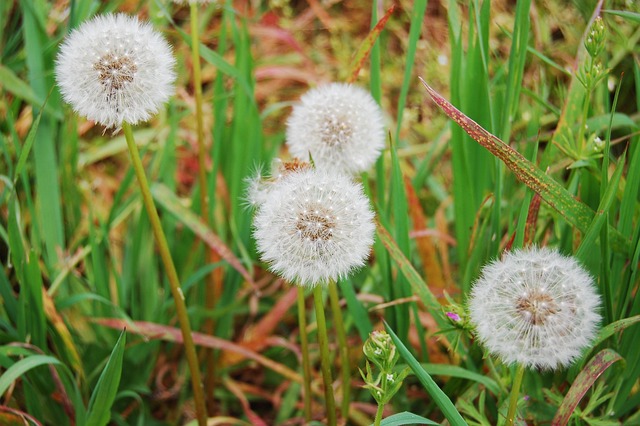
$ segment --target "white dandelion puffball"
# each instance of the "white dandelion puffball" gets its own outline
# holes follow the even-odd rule
[[[478,281],[473,285],[469,302],[470,317],[475,326],[478,338],[489,350],[507,364],[517,363],[524,366],[543,369],[554,369],[570,365],[592,341],[596,333],[600,319],[599,310],[600,298],[596,292],[593,279],[574,259],[547,248],[528,248],[507,253],[502,260],[495,261],[485,266]]]
[[[64,99],[79,114],[108,128],[121,126],[123,122],[135,124],[149,120],[174,92],[175,62],[171,48],[162,36],[148,23],[140,22],[137,18],[122,14],[109,14],[96,17],[86,22],[67,36],[59,51],[56,62],[56,79]]]
[[[291,155],[305,160],[311,156],[318,167],[326,167],[352,174],[367,170],[376,161],[385,145],[385,136],[382,111],[368,91],[350,84],[333,83],[320,86],[307,92],[293,109],[292,113],[287,122],[286,141]]]
[[[375,227],[373,221],[374,216],[361,185],[352,181],[349,177],[339,174],[332,174],[318,169],[304,168],[284,175],[270,186],[267,199],[259,206],[254,219],[254,234],[261,259],[269,264],[271,269],[290,282],[300,285],[313,286],[342,278],[354,269],[363,265],[368,257],[373,240]]]

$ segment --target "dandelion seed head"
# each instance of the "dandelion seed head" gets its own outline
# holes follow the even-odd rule
[[[270,185],[259,205],[254,220],[254,234],[261,259],[270,264],[270,269],[290,281],[298,284],[312,286],[345,277],[354,269],[363,265],[368,257],[374,233],[373,213],[361,186],[346,176],[310,168],[302,168],[284,174]]]
[[[287,144],[290,152],[294,157],[305,158],[311,155],[318,168],[329,168],[347,173],[354,174],[367,170],[375,162],[384,146],[385,137],[382,111],[371,95],[365,90],[349,84],[333,83],[320,86],[305,93],[293,110],[287,124]]]
[[[68,35],[60,48],[56,61],[56,79],[64,100],[70,104],[77,113],[108,128],[118,128],[125,121],[131,124],[147,121],[174,92],[175,60],[170,47],[163,37],[148,24],[125,14],[107,14],[90,19]]]
[[[495,261],[484,267],[480,277],[473,286],[469,302],[470,319],[476,327],[477,336],[490,352],[500,357],[507,364],[518,363],[530,367],[544,369],[553,369],[569,366],[594,339],[600,319],[598,312],[600,301],[592,278],[573,258],[564,256],[549,248],[528,248],[507,253],[503,260]]]

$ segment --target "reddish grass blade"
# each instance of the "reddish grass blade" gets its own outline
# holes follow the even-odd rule
[[[354,83],[357,79],[359,73],[370,53],[373,46],[386,24],[391,15],[395,10],[397,6],[393,3],[387,10],[385,14],[378,22],[365,39],[360,47],[353,60],[350,69],[351,71],[347,80],[348,83]]]
[[[559,213],[572,225],[583,233],[587,232],[594,218],[595,214],[589,207],[577,200],[560,184],[541,170],[517,151],[483,128],[456,108],[433,89],[421,78],[420,79],[433,101],[472,138],[503,162],[515,175],[519,180],[530,188]],[[611,242],[614,250],[628,254],[630,250],[630,242],[616,230],[610,226]]]
[[[604,349],[593,358],[589,362],[576,378],[565,397],[552,422],[552,426],[565,426],[568,422],[578,404],[587,391],[591,388],[599,376],[613,363],[622,359],[621,355],[610,349]]]
[[[23,426],[29,422],[31,422],[38,426],[42,426],[42,424],[36,419],[30,415],[25,412],[6,406],[0,406],[0,424],[7,426]]]
[[[280,363],[275,362],[270,359],[241,346],[229,341],[200,333],[194,332],[192,336],[195,344],[199,346],[233,352],[253,360],[262,365],[295,382],[302,383],[302,378],[299,374]],[[121,319],[107,318],[96,318],[91,321],[107,327],[120,330],[126,326],[129,332],[151,339],[156,339],[178,343],[182,343],[182,337],[180,329],[150,322],[138,321],[129,321]]]

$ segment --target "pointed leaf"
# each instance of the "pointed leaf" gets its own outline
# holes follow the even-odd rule
[[[103,426],[107,424],[111,417],[111,408],[115,398],[120,382],[122,370],[122,366],[126,337],[124,329],[120,335],[114,347],[107,363],[102,373],[92,394],[89,404],[86,423],[88,425]]]
[[[421,416],[408,412],[404,412],[400,413],[394,414],[384,419],[380,424],[380,426],[392,426],[415,425],[439,425],[439,423],[434,422]]]

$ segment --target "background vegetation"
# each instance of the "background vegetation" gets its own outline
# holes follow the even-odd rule
[[[349,79],[356,53],[391,3],[358,1],[234,1],[203,7],[200,15],[206,130],[211,161],[208,175],[213,229],[199,221],[194,100],[188,39],[189,7],[158,0],[64,1],[25,0],[0,2],[0,87],[0,299],[0,424],[22,424],[22,414],[36,425],[103,424],[110,417],[113,424],[180,424],[193,418],[191,394],[169,291],[127,155],[124,137],[79,118],[61,100],[52,75],[58,45],[68,31],[95,14],[119,11],[149,19],[173,44],[178,62],[177,92],[163,113],[135,131],[182,283],[194,330],[201,330],[205,319],[216,319],[216,339],[196,334],[196,344],[219,349],[212,424],[302,424],[299,333],[309,333],[314,374],[314,418],[323,420],[321,381],[311,302],[307,331],[297,329],[295,288],[270,274],[257,258],[251,235],[252,212],[244,204],[245,178],[276,157],[286,157],[283,132],[290,107],[310,86]],[[640,8],[636,2],[552,1],[400,1],[358,74],[355,83],[370,89],[385,111],[391,142],[373,171],[361,176],[382,226],[368,266],[340,284],[353,371],[364,366],[362,343],[385,320],[427,373],[433,377],[469,424],[498,424],[511,381],[511,369],[484,355],[466,327],[446,321],[445,311],[459,312],[482,264],[528,239],[575,255],[596,278],[603,298],[603,330],[595,348],[567,372],[526,372],[520,409],[529,424],[549,424],[560,408],[581,399],[567,393],[579,372],[596,353],[602,357],[594,368],[605,376],[586,385],[586,395],[571,413],[571,424],[640,424],[638,321],[639,202]],[[511,145],[582,204],[557,210],[547,204],[555,196],[568,200],[560,191],[538,197],[511,170],[447,118],[430,99],[418,76],[487,130]],[[576,77],[590,59],[581,42],[598,10],[606,25],[606,49],[599,57],[607,75],[587,91]],[[444,416],[416,376],[411,374],[384,414],[407,411],[441,422]],[[352,375],[351,424],[369,425],[377,407],[357,373]],[[204,309],[204,278],[214,269],[223,289],[216,310]],[[221,261],[210,264],[207,249],[227,250]]]

